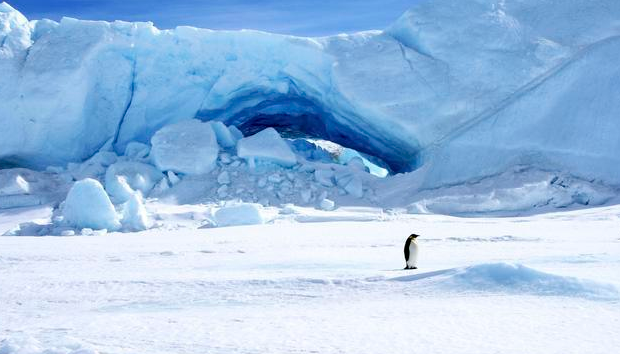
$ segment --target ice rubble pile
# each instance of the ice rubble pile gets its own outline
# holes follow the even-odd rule
[[[375,199],[373,185],[378,178],[370,174],[362,159],[354,158],[345,164],[338,164],[338,159],[315,144],[283,139],[275,129],[268,128],[246,138],[235,126],[226,126],[220,122],[203,122],[196,120],[186,120],[165,126],[155,133],[149,144],[133,142],[128,145],[124,155],[119,156],[110,151],[101,151],[82,164],[69,163],[66,169],[57,166],[49,169],[60,180],[65,181],[64,191],[71,186],[65,199],[55,211],[51,224],[38,226],[33,223],[21,225],[9,234],[52,234],[63,235],[103,233],[110,231],[137,231],[157,226],[157,213],[147,211],[148,200],[161,200],[173,203],[203,203],[215,206],[207,224],[213,226],[247,225],[265,223],[262,206],[293,204],[331,210],[337,208],[336,201],[352,204],[371,204]],[[29,193],[30,185],[23,176],[25,169],[7,169],[0,176],[0,200],[5,193],[22,194]]]
[[[211,119],[242,127],[290,125],[294,129],[376,156],[388,163],[393,171],[402,172],[428,165],[421,188],[435,188],[499,174],[518,164],[556,171],[568,171],[576,177],[620,185],[620,125],[617,118],[620,114],[620,64],[616,59],[620,53],[620,3],[616,0],[446,0],[419,2],[386,30],[318,38],[292,37],[252,31],[213,31],[187,27],[159,31],[150,23],[100,22],[71,19],[30,21],[6,3],[0,5],[0,112],[4,124],[0,134],[0,162],[40,168],[84,160],[106,146],[121,155],[130,142],[146,143],[164,125],[194,118]]]

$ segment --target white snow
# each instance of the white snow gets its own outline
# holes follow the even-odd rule
[[[197,120],[188,120],[166,126],[156,132],[151,140],[152,147],[151,152],[151,156],[155,165],[162,171],[171,171],[186,174],[206,174],[213,170],[219,151],[219,146],[211,124],[201,122]]]
[[[243,138],[237,142],[237,155],[245,159],[251,165],[260,165],[274,163],[286,167],[294,166],[297,162],[296,157],[286,142],[282,139],[277,131],[272,128],[267,128],[251,136]]]
[[[70,189],[62,209],[62,213],[65,223],[76,228],[86,228],[116,230],[120,228],[120,224],[115,209],[103,187],[97,180],[89,179],[85,179],[75,183]]]
[[[31,350],[35,353],[87,349],[102,353],[254,352],[386,353],[416,351],[427,353],[579,353],[610,354],[620,346],[618,295],[620,277],[619,207],[611,207],[516,218],[457,218],[433,215],[397,216],[389,221],[308,223],[289,223],[210,229],[155,229],[135,234],[112,233],[85,237],[0,237],[0,342],[0,347],[12,354]],[[419,270],[405,272],[402,246],[410,232],[421,234]],[[194,215],[200,212],[196,206],[176,209]],[[0,226],[3,219],[16,217],[0,213]]]

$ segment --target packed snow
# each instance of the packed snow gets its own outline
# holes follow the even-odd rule
[[[620,345],[620,292],[620,208],[609,207],[516,218],[458,218],[434,215],[385,214],[374,221],[358,222],[296,223],[282,217],[276,223],[240,227],[155,229],[130,234],[112,233],[82,237],[0,237],[0,349],[5,353],[69,353],[89,350],[95,353],[228,353],[265,352],[376,353],[417,351],[427,353],[613,353]],[[419,270],[404,270],[403,243],[411,232],[420,234]],[[183,218],[192,223],[201,210],[186,208]],[[349,210],[348,219],[368,217],[363,210]],[[343,214],[324,211],[324,220],[335,220]],[[315,219],[319,211],[295,209]],[[1,214],[0,225],[6,225],[5,219],[20,216]]]

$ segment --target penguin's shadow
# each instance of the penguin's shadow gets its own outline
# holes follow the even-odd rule
[[[428,272],[403,276],[392,278],[388,280],[392,281],[414,281],[423,279],[440,275],[456,270],[453,268],[449,268],[451,269],[445,269]]]

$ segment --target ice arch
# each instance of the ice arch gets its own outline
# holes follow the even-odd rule
[[[213,119],[222,121],[228,125],[235,125],[246,135],[250,135],[268,127],[273,127],[288,137],[311,137],[331,141],[374,157],[386,163],[392,171],[405,171],[414,167],[415,152],[391,142],[389,135],[381,135],[370,126],[362,127],[356,121],[360,122],[364,120],[354,116],[343,116],[335,112],[323,102],[309,96],[294,85],[291,85],[292,89],[285,93],[270,93],[260,90],[250,89],[229,100],[224,108],[211,110],[199,110],[195,117],[204,121]]]

